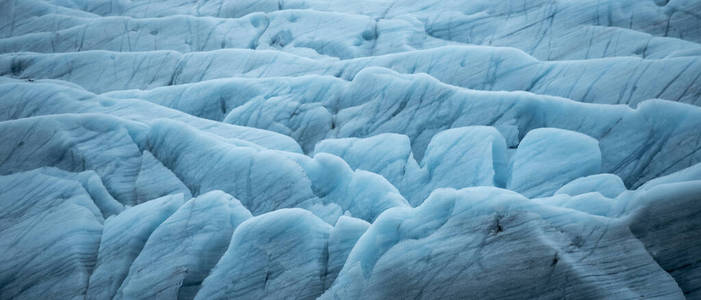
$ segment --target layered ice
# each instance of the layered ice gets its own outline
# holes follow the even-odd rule
[[[242,224],[236,230],[231,240],[229,247],[203,284],[202,288],[198,294],[196,299],[228,299],[240,297],[262,299],[277,299],[291,296],[304,299],[315,298],[323,292],[328,257],[327,242],[331,226],[309,212],[301,209],[283,209],[255,217]]]
[[[92,197],[77,180],[67,177],[42,174],[41,168],[27,172],[18,172],[11,175],[0,176],[0,199],[2,199],[0,214],[0,250],[3,254],[0,263],[1,298],[12,299],[33,299],[45,297],[60,298],[75,298],[86,294],[91,271],[95,263],[101,235],[103,218]]]
[[[317,144],[315,151],[338,155],[348,162],[353,168],[372,171],[385,177],[394,185],[398,187],[402,194],[407,196],[412,204],[419,204],[433,190],[440,187],[448,187],[459,188],[471,186],[505,186],[507,175],[507,151],[504,139],[498,131],[492,127],[473,126],[455,128],[443,131],[433,137],[427,148],[425,158],[419,163],[413,157],[407,136],[392,134],[382,134],[364,139],[353,138],[337,139],[327,139]]]
[[[461,190],[438,189],[421,205],[415,208],[389,210],[379,218],[357,242],[334,285],[323,295],[322,299],[367,297],[381,299],[390,297],[411,298],[506,298],[521,299],[527,292],[547,298],[560,298],[572,295],[583,298],[617,298],[658,297],[679,298],[683,295],[670,275],[659,271],[660,268],[623,223],[570,210],[538,205],[515,193],[488,187],[480,187]]]
[[[675,57],[666,59],[645,59],[629,57],[566,61],[540,61],[515,48],[471,46],[450,46],[369,57],[341,60],[314,59],[273,50],[227,49],[182,54],[174,51],[127,52],[93,51],[62,53],[35,53],[23,52],[8,54],[0,58],[0,75],[23,79],[57,79],[75,83],[90,91],[99,93],[127,89],[148,89],[232,77],[288,77],[308,74],[330,76],[351,80],[365,68],[373,66],[391,69],[401,73],[425,73],[448,84],[478,90],[530,91],[535,93],[569,98],[577,101],[612,104],[636,104],[649,98],[660,98],[698,105],[701,62],[698,56]],[[628,80],[619,80],[624,75]]]
[[[701,2],[690,0],[465,1],[211,0],[120,1],[26,0],[0,1],[0,207],[0,299],[377,299],[400,298],[435,299],[699,299],[701,291],[701,76]]]
[[[184,203],[182,194],[175,194],[155,199],[130,208],[118,215],[105,220],[96,265],[90,279],[89,289],[87,293],[87,299],[105,299],[114,297],[122,282],[129,273],[129,267],[134,261],[142,250],[147,240],[154,230],[169,217]]]
[[[204,279],[223,253],[232,234],[239,224],[251,217],[250,212],[236,199],[220,191],[213,191],[189,200],[181,206],[151,233],[139,254],[131,263],[128,275],[124,279],[114,298],[121,299],[143,299],[164,298],[193,299]],[[164,266],[157,268],[152,266]]]

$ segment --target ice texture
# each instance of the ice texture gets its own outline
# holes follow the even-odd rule
[[[327,242],[331,226],[309,212],[301,209],[282,209],[257,216],[241,224],[234,233],[228,248],[204,283],[196,299],[228,299],[241,297],[254,299],[278,299],[292,296],[304,299],[315,298],[323,292],[328,257]]]
[[[585,135],[563,130],[550,128],[540,128],[528,132],[519,145],[511,159],[509,167],[510,176],[505,187],[529,197],[547,196],[553,193],[564,184],[572,180],[601,172],[601,155],[597,140]]]
[[[11,175],[0,176],[0,233],[3,237],[0,241],[0,250],[3,254],[0,260],[0,281],[2,285],[0,292],[0,299],[35,299],[45,297],[71,299],[80,297],[86,293],[91,270],[95,263],[101,235],[103,218],[93,199],[78,180],[43,174],[41,168],[32,171],[15,173]]]
[[[701,299],[701,0],[463,0],[451,1],[429,0],[162,0],[15,0],[0,3],[0,299],[664,299]]]
[[[152,200],[129,208],[121,214],[105,220],[96,265],[90,279],[89,288],[86,299],[105,299],[114,297],[122,282],[128,274],[130,266],[142,250],[148,238],[156,228],[160,225],[169,217],[184,203],[182,194],[174,194]]]
[[[142,299],[165,298],[193,299],[201,283],[222,255],[235,228],[251,216],[250,212],[236,199],[220,191],[212,191],[186,202],[151,233],[139,254],[133,261],[127,275],[116,294],[116,299]],[[162,265],[162,268],[150,268],[156,265]]]
[[[670,275],[656,270],[660,268],[623,223],[570,210],[538,205],[515,193],[490,187],[478,187],[461,190],[438,189],[421,205],[415,208],[389,210],[379,218],[357,242],[334,285],[323,295],[322,299],[367,297],[381,299],[390,297],[409,298],[507,298],[520,299],[534,287],[540,289],[534,293],[546,298],[562,298],[571,293],[582,298],[683,297]],[[645,284],[649,279],[656,284]],[[628,256],[619,255],[623,250]],[[635,264],[636,268],[632,268],[627,264]]]
[[[565,194],[573,196],[579,195],[591,192],[596,192],[608,198],[614,198],[626,190],[626,188],[619,176],[612,174],[601,174],[599,174],[578,178],[568,183],[556,191],[555,194]]]

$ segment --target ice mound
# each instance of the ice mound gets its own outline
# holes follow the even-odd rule
[[[582,177],[599,173],[601,169],[601,155],[597,140],[585,135],[563,130],[550,128],[540,128],[528,132],[522,140],[510,161],[509,169],[510,176],[505,187],[529,197],[546,196],[550,195],[567,182]]]
[[[582,298],[682,297],[676,284],[668,274],[659,271],[659,267],[623,223],[570,210],[538,205],[515,193],[488,187],[479,187],[456,191],[438,189],[418,208],[387,210],[357,242],[336,282],[321,298],[354,298],[368,296],[379,299],[396,297],[403,298],[521,298],[526,294],[535,294],[548,298],[560,298],[571,293]]]
[[[0,2],[0,210],[0,299],[602,299],[701,299],[701,33],[700,0],[467,1],[211,0],[132,1],[23,0]]]

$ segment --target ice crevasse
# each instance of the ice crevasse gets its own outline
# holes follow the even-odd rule
[[[0,2],[0,295],[4,299],[701,299],[701,15],[700,0],[661,0],[411,1],[225,0],[106,1],[20,0]]]

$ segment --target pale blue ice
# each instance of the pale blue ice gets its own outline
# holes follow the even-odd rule
[[[18,0],[0,2],[0,299],[686,299],[701,298],[701,0],[452,0],[197,0]]]

